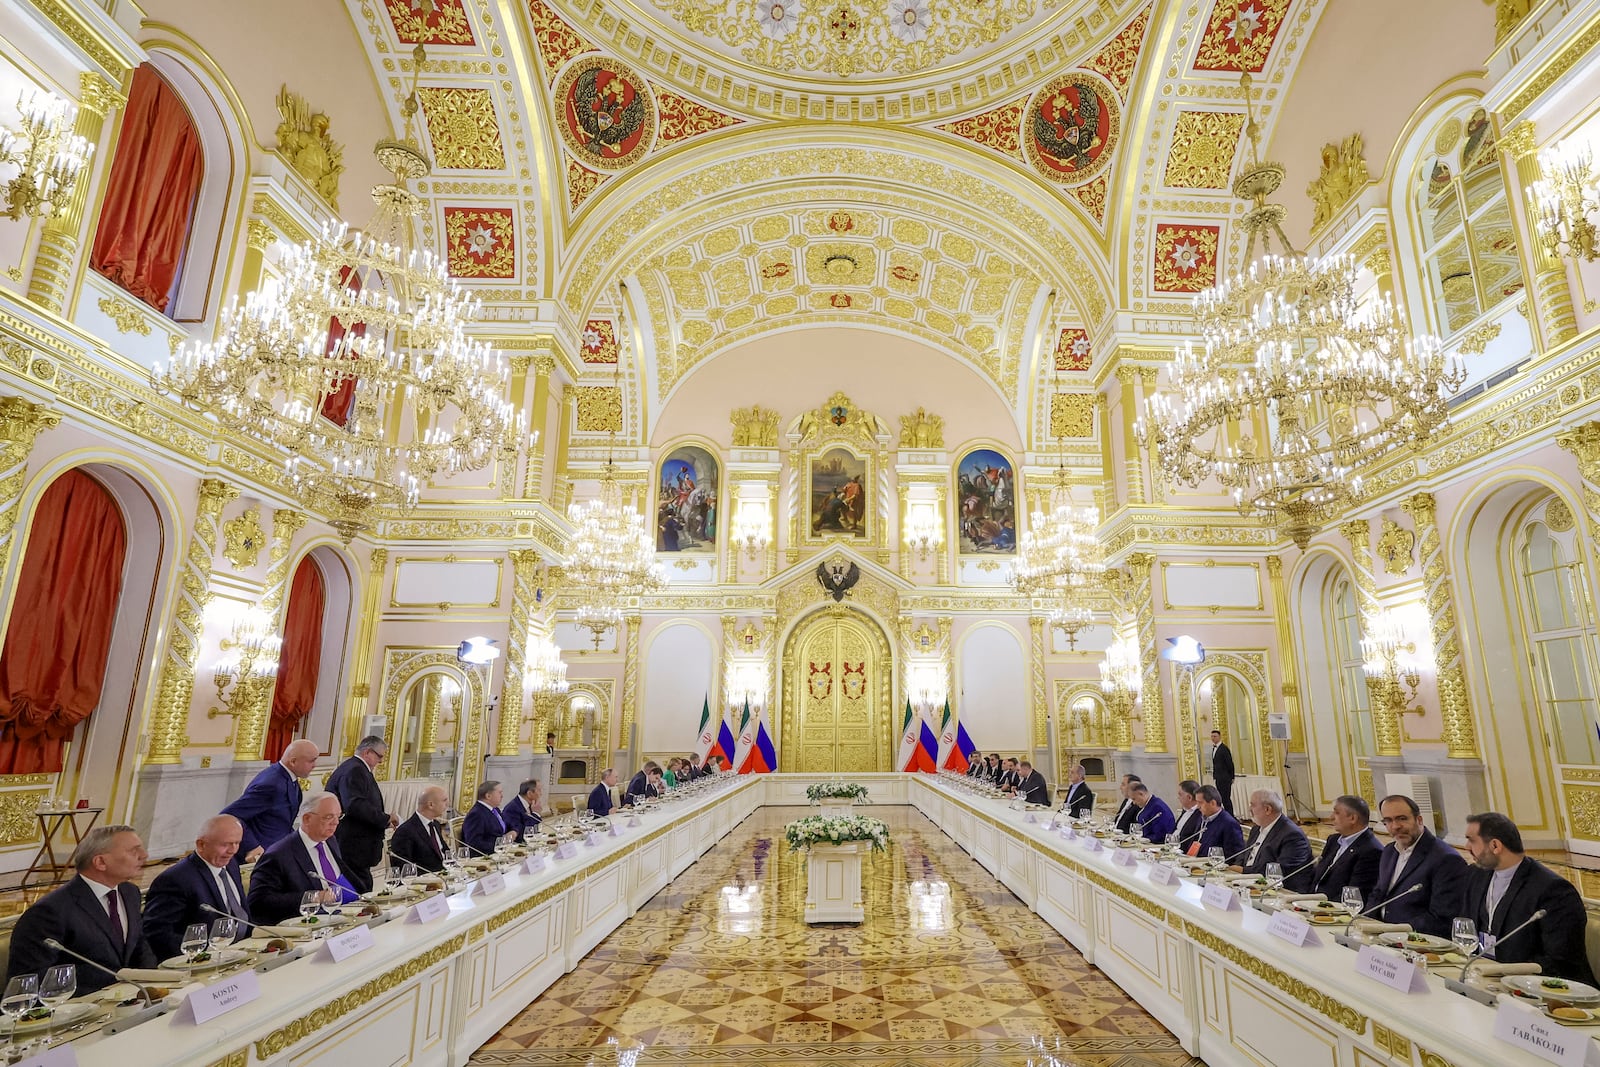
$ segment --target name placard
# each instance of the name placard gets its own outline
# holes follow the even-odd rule
[[[470,896],[485,896],[500,892],[506,888],[506,883],[503,874],[496,872],[491,872],[485,874],[473,884]]]
[[[1113,865],[1124,867],[1132,867],[1136,866],[1138,861],[1136,851],[1129,849],[1119,849],[1113,850],[1112,859]]]
[[[1060,834],[1063,840],[1071,841],[1077,836],[1074,826],[1063,824],[1060,828]]]
[[[1173,867],[1159,863],[1151,866],[1148,876],[1149,880],[1153,885],[1164,886],[1171,886],[1179,881],[1178,872]]]
[[[253,969],[231,976],[227,979],[201,988],[189,994],[185,1000],[186,1013],[197,1025],[207,1022],[256,999],[260,996],[259,978]]]
[[[373,946],[372,929],[363,923],[348,931],[329,937],[324,941],[321,955],[337,963]]]
[[[1320,939],[1303,916],[1291,909],[1285,908],[1275,913],[1268,925],[1269,935],[1298,946],[1314,946],[1322,944]]]
[[[608,832],[609,836],[616,837],[622,836],[622,826],[621,822],[617,820],[613,820],[609,826]]]
[[[576,845],[569,841],[558,844],[554,853],[554,858],[558,860],[569,859],[576,857],[578,853]]]
[[[69,1044],[63,1044],[46,1050],[18,1062],[12,1067],[77,1067],[78,1063],[73,1046]]]
[[[1241,910],[1238,896],[1229,885],[1219,882],[1210,882],[1203,889],[1201,899],[1204,906],[1223,911]]]
[[[1039,821],[1033,812],[1028,812],[1025,817],[1025,823],[1036,823]]]
[[[1083,837],[1083,841],[1085,849],[1090,852],[1099,852],[1103,851],[1102,840],[1090,834]]]
[[[1497,1010],[1492,1035],[1498,1040],[1518,1047],[1547,1062],[1564,1067],[1580,1067],[1584,1064],[1590,1041],[1586,1035],[1548,1019],[1537,1011],[1511,1001],[1502,1001]]]
[[[520,871],[521,874],[528,875],[539,873],[545,869],[545,856],[541,853],[532,855],[526,858],[521,866]]]
[[[1047,832],[1053,831],[1055,828],[1055,823],[1053,818],[1046,820],[1042,825],[1042,829]]]
[[[412,907],[406,921],[411,922],[427,923],[448,915],[449,911],[448,901],[442,893],[423,899]]]
[[[1426,992],[1428,988],[1422,968],[1397,954],[1372,945],[1363,945],[1358,953],[1356,965],[1357,972],[1392,989],[1404,993]]]
[[[597,833],[590,831],[585,836],[585,845],[589,847],[595,847],[599,846],[601,842],[600,837]]]

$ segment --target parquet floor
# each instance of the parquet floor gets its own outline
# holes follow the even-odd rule
[[[760,811],[664,890],[472,1057],[472,1064],[524,1067],[588,1067],[693,1063],[729,1067],[776,1063],[862,1067],[1190,1067],[1197,1064],[1166,1030],[914,809],[889,807],[872,810],[892,826],[892,849],[867,861],[867,920],[862,926],[803,924],[804,860],[782,843],[782,826],[799,812]]]

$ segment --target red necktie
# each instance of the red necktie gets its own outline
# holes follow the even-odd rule
[[[120,948],[125,943],[125,932],[120,915],[119,907],[118,890],[114,887],[107,895],[106,900],[110,922],[114,933],[116,942]]]

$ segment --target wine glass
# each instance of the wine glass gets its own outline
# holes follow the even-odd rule
[[[302,895],[299,905],[299,912],[302,918],[302,924],[310,925],[309,921],[319,912],[322,902],[322,889],[306,890]]]
[[[1480,947],[1477,928],[1473,919],[1465,917],[1457,917],[1452,920],[1451,939],[1459,951],[1470,959],[1479,951]]]
[[[194,923],[186,926],[180,943],[180,947],[187,962],[194,963],[196,959],[205,949],[209,942],[209,932],[206,923]]]
[[[1214,846],[1208,849],[1206,855],[1209,862],[1214,866],[1220,867],[1225,864],[1226,855],[1222,847]]]
[[[220,917],[212,921],[209,938],[210,945],[214,952],[219,954],[234,942],[237,931],[237,920],[232,917]]]
[[[1341,902],[1350,912],[1353,919],[1363,910],[1364,902],[1360,889],[1353,886],[1345,886],[1341,891]]]
[[[406,882],[417,877],[418,870],[415,864],[410,862],[402,862],[399,868],[399,875],[402,882]]]
[[[54,1036],[55,1023],[54,1018],[56,1010],[72,998],[77,990],[76,969],[74,964],[57,964],[46,969],[39,990],[39,998],[50,1008],[51,1018],[47,1039]]]
[[[1279,891],[1283,888],[1284,877],[1281,864],[1275,863],[1267,863],[1264,873],[1271,891]]]
[[[10,1022],[9,1032],[11,1041],[6,1050],[9,1063],[9,1054],[16,1051],[15,1039],[16,1029],[22,1016],[34,1006],[38,998],[39,990],[39,976],[35,974],[16,975],[7,982],[3,996],[0,996],[0,1014]]]

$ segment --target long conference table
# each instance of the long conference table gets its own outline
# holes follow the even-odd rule
[[[71,1045],[83,1067],[329,1065],[416,1063],[458,1065],[667,884],[762,805],[804,806],[804,789],[816,776],[772,774],[732,780],[708,795],[665,805],[622,832],[532,875],[506,875],[506,889],[486,897],[451,897],[449,914],[425,924],[396,919],[373,928],[373,946],[339,963],[316,956],[294,960],[259,976],[260,996],[202,1025],[179,1011],[109,1037],[90,1036]],[[1149,863],[1116,867],[1109,852],[1093,853],[997,800],[980,798],[927,775],[858,775],[876,804],[912,804],[1212,1067],[1463,1067],[1474,1064],[1532,1067],[1545,1061],[1492,1038],[1494,1011],[1448,991],[1431,975],[1425,992],[1401,994],[1355,972],[1355,952],[1334,944],[1325,929],[1320,947],[1295,947],[1268,935],[1265,914],[1205,908],[1194,883],[1158,887],[1148,881]]]

